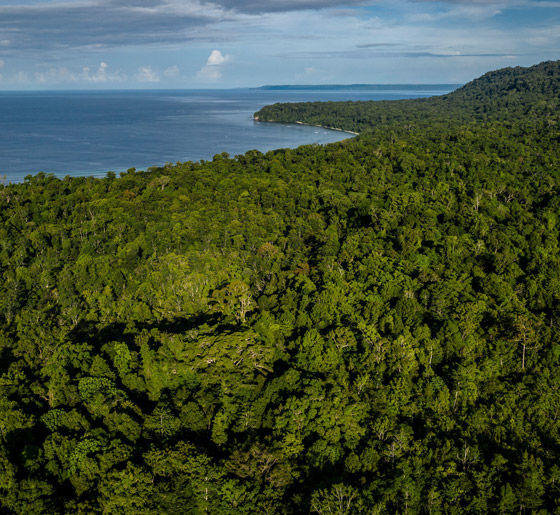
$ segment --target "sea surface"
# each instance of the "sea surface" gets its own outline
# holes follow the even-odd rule
[[[408,85],[383,88],[377,86],[370,89],[297,90],[286,89],[177,90],[115,91],[0,92],[0,182],[23,182],[25,177],[39,172],[52,173],[59,177],[70,176],[104,176],[108,171],[121,172],[133,167],[140,170],[168,162],[210,160],[216,153],[227,152],[233,156],[255,148],[262,151],[314,143],[324,144],[351,137],[346,133],[305,126],[260,123],[253,120],[253,114],[265,105],[280,102],[361,100],[388,100],[423,97],[445,94],[453,88],[445,85],[421,86]]]

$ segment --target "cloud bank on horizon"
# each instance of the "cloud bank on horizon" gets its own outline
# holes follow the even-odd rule
[[[506,66],[535,64],[544,60],[560,58],[560,0],[174,0],[0,0],[0,89],[159,88],[234,87],[297,83],[315,84],[334,83],[463,83],[489,70]]]

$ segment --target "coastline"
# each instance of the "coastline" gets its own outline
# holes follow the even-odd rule
[[[253,120],[258,122],[265,123],[286,124],[293,123],[297,124],[311,127],[315,127],[324,129],[347,133],[359,137],[360,133],[352,131],[346,130],[340,128],[330,127],[320,125],[308,124],[300,121],[290,122],[279,122],[272,120],[260,120],[259,117],[253,116]]]
[[[328,127],[319,125],[315,125],[307,124],[303,122],[299,121],[294,122],[297,124],[315,127],[342,132],[343,132],[357,136],[360,134],[357,132],[341,129],[342,128]]]

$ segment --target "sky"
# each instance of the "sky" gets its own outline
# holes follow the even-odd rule
[[[488,71],[509,66],[527,66],[560,58],[560,0],[235,0],[0,0],[0,90],[221,88],[250,87],[273,84],[357,84],[465,83]]]

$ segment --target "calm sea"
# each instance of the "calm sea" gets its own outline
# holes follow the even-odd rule
[[[189,90],[34,92],[0,92],[0,179],[4,182],[21,182],[28,175],[40,172],[53,173],[59,177],[83,175],[104,176],[108,170],[119,172],[132,167],[139,169],[180,161],[210,159],[217,153],[227,152],[234,156],[255,148],[261,151],[313,143],[329,143],[348,137],[345,133],[297,125],[280,125],[254,122],[252,114],[265,105],[278,102],[363,100],[384,100],[432,96],[449,92],[452,87],[443,85],[430,87],[409,85],[355,90],[277,90],[247,89],[225,90]]]

